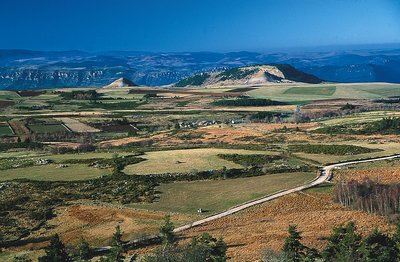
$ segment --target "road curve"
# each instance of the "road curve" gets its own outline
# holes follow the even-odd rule
[[[191,228],[197,226],[204,224],[208,222],[228,216],[253,206],[257,205],[276,199],[280,197],[307,189],[318,185],[330,180],[332,175],[332,170],[336,168],[348,165],[377,161],[388,160],[396,158],[400,158],[400,155],[391,155],[393,156],[380,157],[368,159],[351,161],[338,163],[333,164],[322,167],[320,171],[320,175],[308,183],[306,184],[289,189],[283,190],[261,198],[244,203],[234,207],[222,212],[205,218],[183,226],[175,228],[174,232],[177,233]]]

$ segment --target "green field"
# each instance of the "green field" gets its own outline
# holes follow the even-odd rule
[[[0,137],[3,136],[12,136],[13,134],[13,133],[10,127],[6,124],[0,124]]]
[[[127,174],[151,174],[174,173],[197,171],[222,169],[223,167],[230,168],[241,168],[242,166],[223,159],[222,159],[216,155],[221,154],[266,154],[271,152],[255,151],[246,150],[224,149],[207,148],[203,149],[198,149],[176,150],[162,151],[148,152],[142,157],[148,160],[136,164],[127,166],[124,171]]]
[[[335,84],[335,86],[331,84],[319,84],[314,86],[293,84],[283,84],[263,86],[251,91],[247,92],[249,96],[257,98],[267,98],[279,101],[296,102],[304,102],[316,100],[346,98],[371,99],[377,99],[390,96],[400,96],[400,84],[376,83],[358,83],[356,84]]]
[[[192,214],[197,214],[197,209],[201,208],[206,211],[204,214],[209,215],[213,213],[227,209],[241,203],[273,193],[277,191],[293,187],[300,185],[313,179],[316,174],[310,173],[284,173],[280,174],[267,175],[256,177],[222,180],[183,182],[179,182],[163,184],[157,189],[161,192],[160,197],[160,201],[149,204],[133,204],[132,207],[154,210]]]
[[[59,124],[35,124],[33,125],[29,125],[28,128],[35,133],[53,133],[68,132],[68,131],[63,125]]]
[[[312,95],[329,96],[333,95],[336,91],[336,87],[334,86],[300,86],[298,87],[293,87],[288,89],[283,92],[283,94],[291,94],[308,95]]]
[[[0,181],[5,181],[17,179],[25,179],[43,181],[73,181],[91,179],[110,174],[112,172],[107,169],[99,169],[88,166],[84,164],[72,164],[67,167],[59,168],[57,164],[49,164],[49,165],[26,167],[27,168],[19,168],[13,169],[1,170],[0,175]]]

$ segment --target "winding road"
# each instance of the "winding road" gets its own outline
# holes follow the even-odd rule
[[[328,181],[332,178],[332,170],[336,168],[348,165],[370,162],[378,161],[395,159],[396,158],[400,158],[400,154],[396,155],[381,157],[359,160],[355,160],[351,161],[332,164],[325,166],[320,169],[320,175],[311,181],[303,185],[299,186],[293,188],[280,191],[267,196],[238,205],[227,210],[196,221],[186,225],[175,228],[173,232],[178,233],[214,220],[222,218],[233,214],[243,210],[281,197],[307,189],[314,187]],[[141,245],[144,239],[133,240],[126,243],[126,245],[131,247]],[[107,246],[95,249],[95,253],[102,254],[109,251],[111,247]],[[144,240],[151,241],[149,242],[160,240],[158,235],[153,236],[149,236]]]
[[[351,161],[338,163],[333,164],[322,167],[320,171],[320,175],[311,181],[306,184],[289,189],[283,190],[261,198],[244,203],[229,209],[223,212],[219,213],[180,227],[175,228],[174,232],[180,232],[191,228],[197,226],[204,224],[208,222],[228,216],[238,212],[245,209],[276,199],[283,196],[301,191],[321,184],[330,180],[332,176],[332,170],[336,168],[348,165],[370,162],[378,161],[395,159],[396,158],[400,158],[400,155],[391,155],[393,156],[380,157],[368,159]]]

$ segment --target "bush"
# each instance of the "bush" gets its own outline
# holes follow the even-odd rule
[[[233,69],[229,69],[222,72],[217,75],[220,79],[219,78],[220,81],[233,80],[238,80],[243,79],[250,75],[255,73],[258,69],[240,68],[231,68]]]

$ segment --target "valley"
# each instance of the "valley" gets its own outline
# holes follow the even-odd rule
[[[56,233],[72,251],[82,236],[96,249],[108,246],[116,225],[121,225],[124,241],[144,241],[157,233],[165,215],[169,214],[176,228],[225,211],[231,208],[275,193],[307,184],[319,176],[321,167],[332,163],[397,155],[400,147],[399,126],[399,107],[400,85],[385,83],[302,83],[282,78],[256,84],[245,83],[253,76],[236,72],[235,81],[217,80],[209,85],[142,87],[123,79],[103,88],[56,88],[20,92],[0,90],[0,157],[1,247],[0,260],[13,261],[14,257],[25,256],[34,259],[42,255],[50,237]],[[348,221],[355,221],[359,233],[367,236],[375,227],[388,234],[394,234],[396,213],[383,215],[342,205],[335,197],[336,185],[354,179],[361,181],[366,178],[391,185],[398,183],[398,159],[391,159],[335,169],[331,181],[275,199],[177,233],[178,245],[184,245],[193,236],[207,232],[226,241],[228,258],[233,261],[260,260],[267,251],[279,252],[284,242],[289,224],[297,224],[303,233],[306,244],[319,250],[323,249],[331,229]],[[126,255],[144,256],[158,248],[157,243],[127,249]],[[377,169],[382,169],[380,177],[375,174]]]

